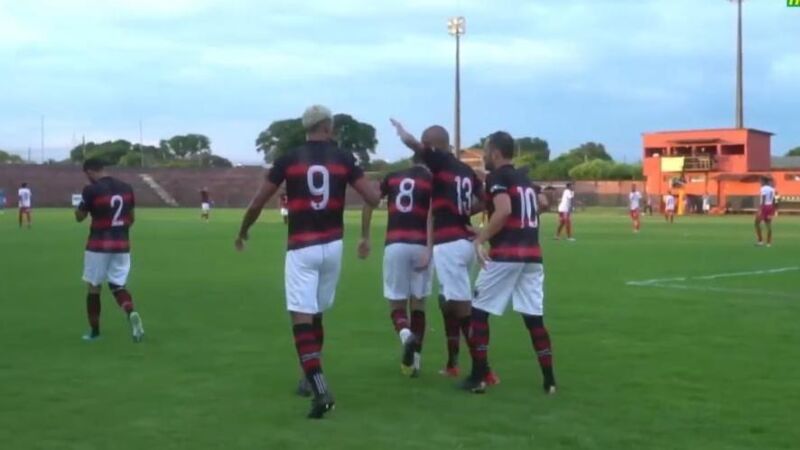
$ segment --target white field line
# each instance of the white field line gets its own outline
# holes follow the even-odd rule
[[[787,267],[772,269],[761,270],[742,272],[736,272],[715,274],[702,276],[690,276],[666,278],[632,281],[626,282],[626,285],[633,286],[649,286],[672,282],[683,282],[693,280],[712,280],[722,278],[738,277],[773,274],[800,270],[800,267],[796,266]]]
[[[690,290],[706,292],[711,292],[729,294],[738,294],[750,296],[757,296],[761,297],[768,296],[777,298],[792,299],[796,299],[800,298],[800,294],[791,294],[784,292],[766,291],[757,289],[723,288],[708,286],[692,286],[676,284],[650,284],[646,285],[640,285],[638,286],[664,288],[668,289],[685,290]]]

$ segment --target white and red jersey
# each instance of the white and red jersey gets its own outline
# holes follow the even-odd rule
[[[637,191],[634,191],[629,194],[629,209],[632,211],[636,211],[640,209],[640,205],[642,197],[641,193]]]
[[[773,186],[765,185],[761,187],[760,193],[761,197],[761,206],[772,206],[775,204],[776,192]]]
[[[32,196],[31,190],[28,188],[20,188],[18,191],[18,206],[21,208],[31,208],[31,204]]]
[[[664,198],[665,209],[669,211],[674,211],[675,209],[676,204],[676,200],[674,196],[670,194],[666,194]]]
[[[562,195],[561,200],[558,207],[558,213],[571,213],[573,206],[573,201],[575,194],[571,189],[565,189]]]

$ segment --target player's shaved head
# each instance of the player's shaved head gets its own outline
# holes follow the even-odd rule
[[[421,142],[424,146],[440,150],[450,151],[450,139],[449,134],[445,128],[438,125],[434,125],[423,131],[421,138]]]

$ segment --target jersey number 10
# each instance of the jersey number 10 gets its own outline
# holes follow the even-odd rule
[[[520,220],[520,228],[538,228],[538,208],[536,194],[533,188],[529,187],[526,188],[522,187],[517,187],[516,189],[519,195],[521,205],[520,206],[521,215]]]

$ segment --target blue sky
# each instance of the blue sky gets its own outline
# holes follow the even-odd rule
[[[446,33],[446,18],[459,13],[467,17],[467,33],[463,42],[463,140],[466,145],[497,129],[546,138],[556,154],[589,140],[604,142],[617,159],[638,160],[642,131],[730,126],[733,122],[735,6],[722,0],[305,0],[0,0],[0,148],[25,153],[32,146],[34,158],[40,158],[39,117],[46,116],[45,158],[63,158],[83,134],[89,140],[120,138],[138,141],[138,122],[142,118],[146,143],[179,133],[198,132],[210,135],[215,151],[238,162],[260,161],[252,141],[273,120],[298,116],[308,104],[321,103],[377,126],[380,158],[393,159],[406,155],[387,124],[390,116],[400,118],[414,133],[435,122],[452,128],[453,41]],[[746,61],[746,125],[776,132],[772,153],[781,153],[800,144],[800,9],[787,9],[785,0],[748,0],[745,5]]]

